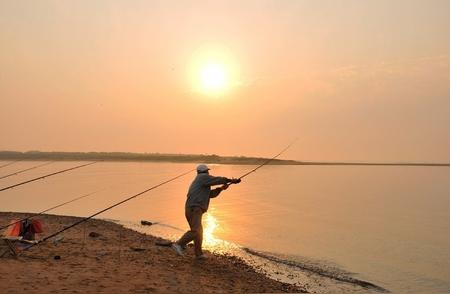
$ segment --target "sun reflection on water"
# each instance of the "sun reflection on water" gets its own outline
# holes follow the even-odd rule
[[[216,235],[219,232],[223,232],[224,230],[219,221],[217,217],[214,216],[214,209],[212,209],[204,215],[203,222],[203,247],[214,253],[219,254],[229,254],[236,250],[238,247],[237,245],[218,238]]]
[[[210,213],[209,212],[205,214],[204,223],[204,227],[203,234],[204,238],[203,240],[205,247],[213,247],[219,244],[220,240],[215,237],[214,233],[219,226],[217,219]]]

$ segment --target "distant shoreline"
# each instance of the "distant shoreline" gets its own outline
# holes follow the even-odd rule
[[[268,158],[256,157],[234,156],[226,156],[198,154],[174,154],[152,153],[139,153],[117,152],[53,152],[31,151],[24,152],[12,151],[0,151],[0,160],[22,160],[32,161],[36,160],[61,161],[110,161],[115,162],[119,161],[132,162],[163,162],[186,163],[194,163],[223,164],[252,165],[260,164],[268,160]],[[274,159],[269,164],[282,165],[295,165],[299,162],[292,160],[286,160]]]
[[[226,156],[199,154],[175,154],[153,153],[139,153],[117,152],[54,152],[32,151],[23,152],[15,151],[0,151],[0,160],[21,161],[97,161],[124,162],[161,162],[184,163],[196,163],[219,164],[250,165],[257,165],[266,162],[270,158],[257,157],[235,156]],[[421,166],[450,167],[450,163],[405,162],[332,162],[310,161],[303,161],[274,159],[268,164],[275,165],[315,165],[338,166]]]

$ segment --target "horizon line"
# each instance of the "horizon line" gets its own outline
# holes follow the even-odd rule
[[[260,161],[269,159],[265,157],[246,156],[242,155],[233,156],[212,154],[194,154],[172,153],[160,153],[156,152],[152,153],[128,152],[124,151],[41,151],[36,150],[22,151],[0,150],[0,160],[8,159],[25,160],[35,160],[50,159],[56,161],[64,161],[77,160],[81,161],[90,160],[97,160],[113,162],[116,161],[129,161],[140,162],[144,161],[175,162],[187,163],[188,162],[198,162],[202,156],[206,163],[227,164],[256,164]],[[275,159],[271,164],[284,165],[317,165],[340,166],[423,166],[450,167],[450,163],[428,162],[381,162],[359,161],[309,161],[285,159]],[[182,158],[184,157],[197,157],[195,158]],[[166,157],[177,157],[172,159]],[[157,158],[158,156],[163,158]]]

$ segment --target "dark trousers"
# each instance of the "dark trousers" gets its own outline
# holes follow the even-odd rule
[[[185,215],[191,229],[185,233],[176,243],[183,247],[186,246],[189,242],[194,241],[195,255],[199,256],[203,254],[202,249],[203,231],[202,224],[202,220],[203,210],[199,207],[189,207],[185,209]]]

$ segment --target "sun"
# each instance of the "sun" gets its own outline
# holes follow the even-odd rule
[[[221,91],[227,88],[228,82],[228,77],[225,66],[221,64],[215,63],[209,63],[204,65],[201,69],[200,74],[200,81],[202,89],[206,91],[211,91],[215,92],[217,91]]]
[[[199,94],[198,97],[221,98],[229,96],[233,94],[235,90],[240,84],[240,78],[239,67],[234,52],[224,46],[209,44],[203,44],[193,51],[188,60],[186,70],[190,91],[193,93]]]

